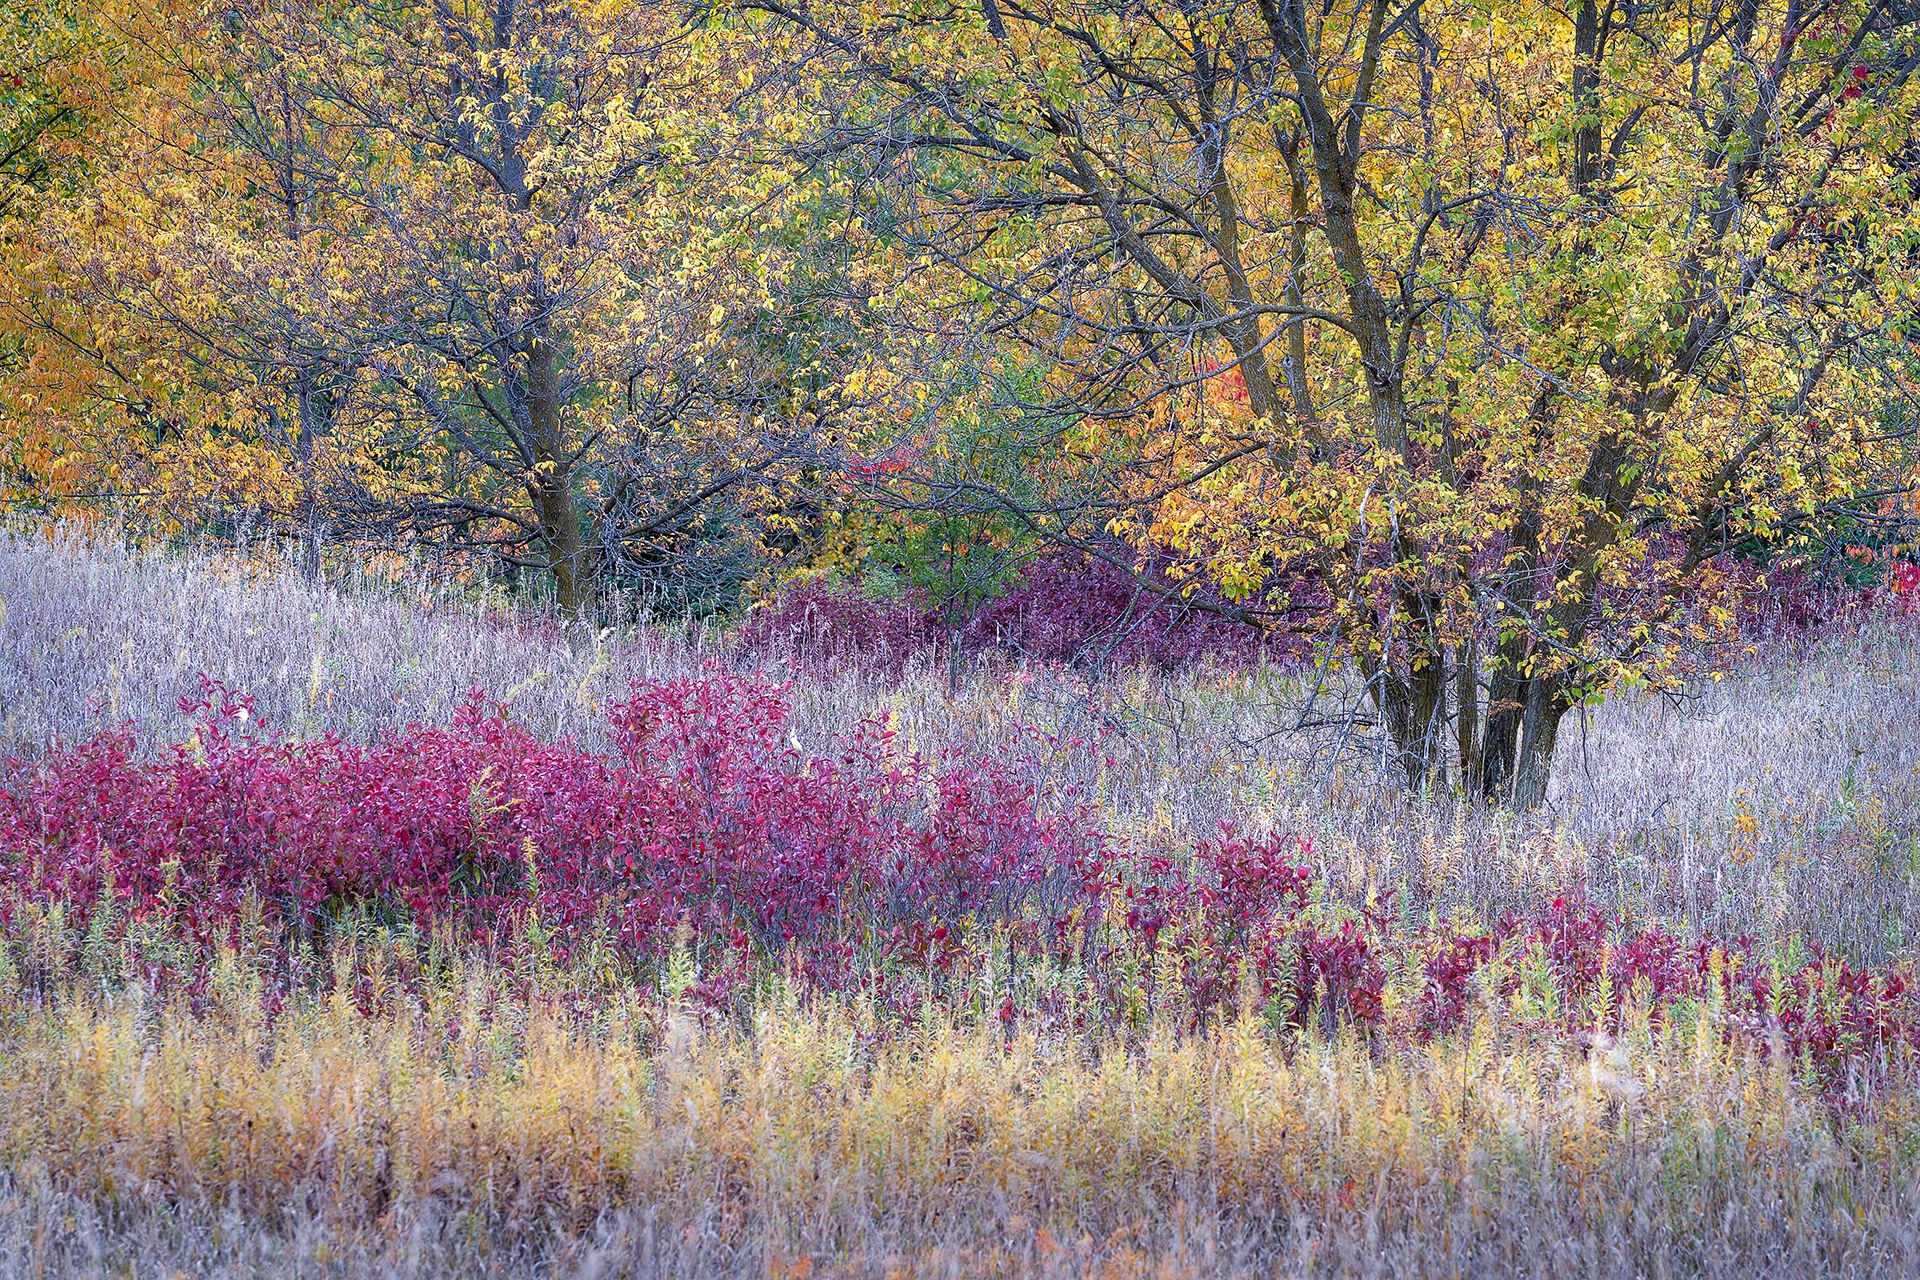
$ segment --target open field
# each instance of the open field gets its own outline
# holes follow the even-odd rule
[[[512,701],[514,720],[540,735],[600,733],[603,708],[634,680],[690,677],[711,663],[785,683],[795,740],[811,753],[862,719],[887,715],[906,746],[932,755],[957,746],[986,756],[1017,749],[1033,728],[1101,744],[1102,751],[1059,752],[1048,776],[1094,789],[1109,827],[1178,845],[1209,836],[1223,820],[1249,830],[1279,829],[1311,836],[1328,868],[1483,915],[1529,905],[1577,882],[1601,900],[1725,934],[1800,932],[1868,959],[1901,953],[1920,937],[1915,837],[1920,831],[1920,639],[1911,625],[1881,616],[1813,638],[1771,642],[1730,680],[1702,682],[1683,699],[1619,694],[1563,735],[1549,810],[1541,817],[1498,816],[1443,795],[1418,804],[1379,784],[1370,743],[1337,755],[1325,734],[1286,733],[1300,715],[1302,678],[1291,670],[1120,675],[1094,686],[1047,670],[983,670],[949,700],[943,664],[914,663],[897,681],[783,652],[742,654],[721,634],[610,633],[571,647],[550,621],[477,611],[445,599],[360,581],[317,593],[293,579],[219,560],[190,564],[74,543],[0,542],[0,592],[8,611],[0,639],[0,748],[29,755],[125,720],[148,746],[184,732],[179,698],[197,695],[202,671],[248,694],[264,724],[298,736],[332,732],[355,740],[414,720],[443,724],[472,689]]]
[[[0,5],[0,1280],[1164,1277],[1920,1277],[1920,0],[1513,4],[1500,0],[378,0],[5,0]]]
[[[0,791],[0,1273],[10,1275],[1003,1275],[1896,1274],[1918,1265],[1920,830],[1920,631],[1880,614],[1768,647],[1684,702],[1620,695],[1563,738],[1553,801],[1532,817],[1382,788],[1368,753],[1295,732],[1301,675],[1272,668],[1080,677],[982,662],[949,699],[945,671],[912,662],[898,679],[715,633],[563,636],[549,626],[356,584],[328,592],[212,558],[187,564],[70,541],[0,545],[0,715],[12,761]],[[475,686],[512,705],[461,709]]]

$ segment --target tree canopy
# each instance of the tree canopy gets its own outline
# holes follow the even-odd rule
[[[862,0],[631,6],[564,0],[35,4],[11,10],[0,135],[0,463],[8,502],[51,512],[103,497],[159,532],[258,519],[318,547],[327,536],[409,546],[545,576],[568,614],[636,584],[679,604],[724,599],[767,558],[840,556],[861,537],[979,595],[1031,546],[1132,547],[1162,585],[1238,618],[1305,631],[1326,664],[1353,668],[1408,783],[1443,775],[1491,797],[1537,803],[1563,716],[1624,681],[1667,682],[1729,618],[1729,555],[1902,520],[1911,488],[1916,274],[1920,261],[1920,10],[1903,0],[1323,0],[1009,0],[881,6]]]
[[[1417,783],[1455,753],[1458,772],[1492,794],[1538,799],[1561,716],[1623,678],[1657,678],[1716,621],[1717,555],[1735,544],[1790,541],[1813,520],[1869,520],[1912,480],[1905,433],[1883,429],[1887,399],[1911,387],[1920,139],[1915,132],[1918,13],[1897,4],[1638,3],[1518,6],[1447,0],[1170,4],[1003,4],[915,10],[767,4],[811,33],[854,84],[836,140],[861,152],[885,190],[890,225],[938,284],[918,304],[1047,361],[1048,393],[1022,405],[1034,418],[1073,424],[1075,450],[1116,464],[1114,525],[1245,599],[1302,565],[1328,593],[1310,624],[1335,657],[1358,665],[1409,779]]]

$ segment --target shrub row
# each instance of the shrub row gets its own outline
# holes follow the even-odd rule
[[[1213,598],[1188,599],[1161,584],[1162,594],[1106,561],[1084,556],[1049,555],[1023,566],[1007,590],[973,610],[959,622],[957,642],[965,654],[1005,652],[1029,661],[1105,668],[1144,665],[1172,671],[1209,661],[1237,666],[1303,657],[1308,649],[1304,638],[1280,628],[1264,630],[1210,610]],[[917,594],[882,599],[850,587],[811,582],[792,585],[748,617],[737,634],[741,649],[755,659],[782,661],[804,669],[852,668],[894,678],[911,660],[936,657],[956,638],[942,611]]]
[[[1247,668],[1261,661],[1295,661],[1310,656],[1310,639],[1278,618],[1265,630],[1212,610],[1213,596],[1185,597],[1161,581],[1162,595],[1102,558],[1056,554],[1040,557],[1022,568],[1010,588],[965,616],[956,638],[965,653],[1005,652],[1033,662],[1100,668],[1146,666],[1172,671],[1209,663]],[[738,632],[739,647],[751,658],[813,670],[850,668],[893,679],[914,659],[935,658],[955,637],[938,610],[916,594],[880,599],[855,587],[809,582],[792,585],[750,615]],[[1899,562],[1885,569],[1883,586],[1849,587],[1791,569],[1763,570],[1734,556],[1722,556],[1718,585],[1671,620],[1675,633],[1690,629],[1731,655],[1747,644],[1789,640],[1884,609],[1900,618],[1920,615],[1920,565]],[[1291,608],[1325,604],[1311,580],[1301,577],[1283,585]],[[1609,605],[1623,619],[1643,616],[1630,588],[1621,588]],[[1703,617],[1726,605],[1726,627]]]
[[[166,752],[143,758],[123,731],[0,768],[0,929],[6,965],[72,966],[109,954],[123,978],[192,991],[206,983],[223,951],[255,955],[270,993],[315,980],[341,930],[372,925],[499,958],[506,971],[584,964],[608,983],[737,1010],[768,982],[789,982],[808,998],[863,998],[886,1026],[909,1024],[936,1002],[971,1004],[981,1015],[1108,1034],[1169,1014],[1191,1029],[1255,1002],[1281,1027],[1355,1027],[1388,1043],[1414,1043],[1455,1028],[1475,1005],[1564,1030],[1605,1028],[1626,1016],[1685,1017],[1788,1054],[1834,1086],[1907,1057],[1920,1042],[1920,1007],[1903,971],[1870,971],[1800,948],[1762,950],[1746,939],[1690,939],[1614,918],[1576,895],[1478,929],[1339,900],[1319,874],[1310,842],[1227,831],[1177,855],[1129,847],[1019,758],[920,757],[875,723],[851,731],[826,754],[805,756],[793,741],[781,690],[753,679],[714,674],[640,686],[608,712],[608,750],[543,740],[515,724],[508,709],[475,694],[448,726],[412,726],[364,744],[286,738],[261,728],[246,697],[210,681],[184,708],[192,729]],[[69,945],[45,945],[50,920]]]

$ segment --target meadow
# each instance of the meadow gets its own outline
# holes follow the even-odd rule
[[[1096,672],[984,650],[956,665],[884,605],[795,596],[739,626],[576,630],[394,575],[306,585],[268,555],[160,555],[61,533],[0,541],[0,1271],[7,1275],[1670,1275],[1898,1273],[1920,1265],[1919,1184],[1920,628],[1898,602],[1832,596],[1809,625],[1756,616],[1741,651],[1679,696],[1617,691],[1562,737],[1548,805],[1520,816],[1445,791],[1393,788],[1365,731],[1301,725],[1352,694],[1293,655],[1200,649]]]
[[[1496,0],[664,0],[8,1],[0,5],[0,1277],[611,1277],[1920,1276],[1920,0],[1507,5]]]

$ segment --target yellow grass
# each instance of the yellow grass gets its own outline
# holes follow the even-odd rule
[[[0,1228],[0,1274],[65,1273],[94,1254],[135,1274],[351,1274],[566,1274],[586,1265],[692,1274],[1008,1275],[1099,1267],[1113,1274],[1341,1274],[1389,1266],[1394,1273],[1683,1274],[1766,1265],[1775,1275],[1915,1262],[1920,1095],[1900,1085],[1842,1110],[1802,1087],[1789,1065],[1736,1052],[1708,1026],[1666,1035],[1635,1017],[1616,1049],[1591,1054],[1483,1004],[1469,1030],[1423,1049],[1390,1052],[1346,1030],[1331,1040],[1276,1038],[1250,1019],[1198,1039],[1159,1026],[1134,1045],[1053,1042],[939,1022],[878,1044],[845,1012],[771,1000],[744,1026],[705,1026],[688,1011],[620,1007],[587,1021],[558,1013],[553,1002],[485,999],[489,974],[469,973],[398,1016],[362,1016],[342,993],[296,1002],[270,1023],[232,969],[202,1009],[68,991],[45,1003],[8,991],[0,1087],[8,1227]]]

